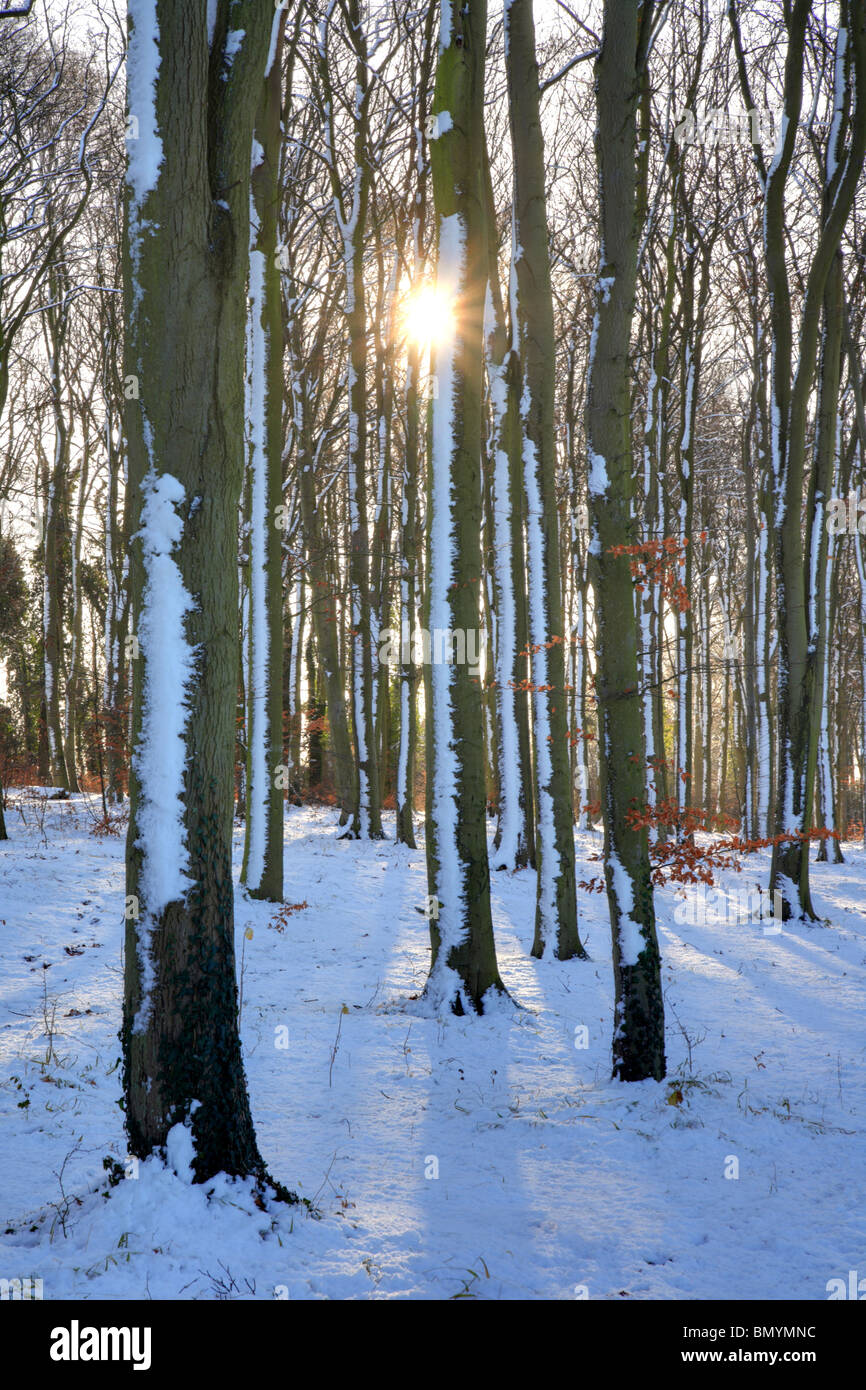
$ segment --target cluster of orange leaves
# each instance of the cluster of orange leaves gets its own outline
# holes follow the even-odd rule
[[[520,691],[533,693],[550,691],[555,688],[551,683],[543,684],[536,684],[526,677],[516,682],[509,680],[508,684],[509,688]],[[561,636],[555,635],[549,641],[539,644],[528,644],[518,655],[526,658],[543,650],[549,650],[557,645],[562,644],[563,640]],[[564,689],[568,691],[574,688],[569,684],[565,684]]]
[[[630,545],[620,545],[609,547],[607,552],[617,556],[630,555],[630,569],[638,592],[643,592],[648,583],[658,584],[664,597],[681,612],[690,609],[689,595],[677,571],[685,566],[685,551],[689,543],[688,538],[667,537],[661,540],[652,540]],[[705,542],[707,533],[703,531],[699,537]]]
[[[586,646],[586,639],[575,636],[568,638],[556,635],[544,643],[534,644],[529,643],[518,655],[528,659],[531,655],[544,650],[548,650],[566,641],[573,645]],[[518,681],[508,680],[508,688],[519,691],[533,693],[550,691],[555,688],[551,683],[543,684],[538,684],[527,678],[523,678]],[[566,682],[561,688],[565,691],[572,691],[575,687],[570,683]],[[486,683],[492,686],[498,684],[493,678]],[[576,738],[572,738],[571,742],[577,742]]]
[[[650,843],[651,880],[658,887],[670,882],[689,884],[701,882],[713,887],[716,873],[722,870],[742,871],[741,857],[780,844],[808,840],[840,839],[838,832],[820,828],[784,833],[771,837],[747,838],[735,833],[724,833],[701,844],[694,842],[695,831],[711,832],[715,830],[735,832],[739,824],[737,819],[725,814],[716,815],[691,807],[679,809],[674,801],[667,799],[652,807],[634,808],[625,815],[629,827],[636,831],[646,828],[664,829],[673,833],[670,838]],[[590,892],[603,892],[606,886],[603,879],[594,877],[578,886]]]
[[[295,903],[283,903],[276,913],[274,917],[267,925],[281,934],[284,931],[291,916],[295,913],[308,908],[308,903],[305,899],[303,902]]]
[[[525,657],[543,650],[549,650],[554,646],[562,644],[564,638],[555,635],[549,641],[538,644],[529,644],[521,651],[520,655]],[[576,638],[571,640],[576,642]]]

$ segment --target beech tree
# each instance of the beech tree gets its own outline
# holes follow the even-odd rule
[[[534,814],[530,724],[526,688],[528,682],[528,626],[525,576],[523,446],[519,396],[520,372],[512,325],[506,323],[500,284],[495,229],[495,211],[488,156],[485,157],[489,265],[485,326],[485,354],[490,415],[491,533],[493,556],[491,581],[496,617],[496,638],[494,658],[499,766],[496,833],[494,839],[494,868],[514,871],[535,864]]]
[[[169,1129],[183,1121],[193,1130],[195,1178],[202,1182],[217,1172],[264,1176],[247,1098],[238,1032],[231,863],[235,699],[238,658],[236,534],[244,455],[244,352],[252,139],[273,30],[283,18],[267,0],[222,0],[213,8],[203,1],[179,7],[169,0],[130,0],[127,100],[140,137],[129,144],[124,252],[125,364],[140,383],[140,399],[126,403],[125,428],[130,459],[132,627],[139,647],[133,678],[134,736],[127,862],[127,936],[123,1034],[126,1120],[131,1151],[141,1157],[164,1146]]]
[[[247,683],[247,808],[243,878],[252,896],[280,902],[283,894],[284,812],[286,782],[283,773],[283,612],[282,533],[283,437],[283,332],[280,269],[277,257],[282,135],[282,58],[285,10],[278,10],[255,122],[251,178],[249,273],[249,320],[247,340],[247,413],[249,436],[249,647]]]
[[[434,132],[431,154],[437,245],[438,292],[453,306],[453,326],[435,350],[431,456],[428,489],[428,630],[445,634],[477,632],[480,617],[483,318],[487,275],[483,116],[486,0],[443,0],[433,107]],[[431,966],[425,992],[436,1008],[482,1012],[489,991],[501,992],[492,926],[486,831],[485,758],[482,702],[467,662],[437,661],[434,656],[429,668],[427,833]]]
[[[412,636],[417,626],[422,585],[422,564],[423,546],[419,532],[419,502],[424,446],[421,371],[422,348],[416,337],[408,343],[404,384],[405,418],[402,476],[399,609],[400,633]],[[408,239],[408,279],[413,289],[422,281],[428,218],[429,153],[425,119],[431,74],[436,49],[435,10],[431,5],[428,10],[416,55],[413,27],[408,21],[405,42],[410,45],[419,75],[413,98],[413,146],[406,191],[412,210]],[[399,739],[395,793],[397,841],[415,848],[414,815],[415,780],[418,762],[418,693],[423,672],[415,660],[414,643],[411,639],[401,649],[399,704]]]
[[[373,616],[370,580],[370,546],[367,497],[367,308],[364,275],[364,248],[373,166],[369,132],[370,79],[366,37],[358,0],[341,0],[340,7],[354,59],[354,82],[351,103],[352,153],[349,177],[344,183],[336,161],[336,94],[327,50],[332,5],[320,25],[317,53],[323,97],[323,118],[327,129],[326,148],[334,211],[342,243],[345,274],[345,314],[349,340],[349,357],[347,370],[348,444],[348,478],[351,539],[350,591],[351,595],[352,707],[357,795],[349,835],[366,839],[383,839],[373,676]]]
[[[590,551],[595,611],[600,784],[604,829],[604,867],[612,935],[615,990],[613,1075],[623,1080],[660,1079],[665,1075],[664,1014],[646,828],[630,823],[630,813],[643,806],[646,781],[644,732],[638,670],[638,628],[633,581],[626,556],[617,549],[630,544],[635,530],[630,508],[633,472],[629,359],[639,237],[636,150],[636,116],[656,16],[653,0],[605,0],[603,40],[596,64],[598,198],[601,252],[590,357],[586,425],[591,536]]]
[[[516,334],[523,379],[520,406],[526,501],[526,520],[535,771],[537,896],[533,955],[542,956],[550,943],[559,959],[586,955],[577,932],[572,795],[565,682],[564,627],[556,486],[556,459],[554,425],[555,357],[554,323],[548,245],[544,158],[532,0],[505,0],[505,35],[514,172],[514,269],[516,277]]]

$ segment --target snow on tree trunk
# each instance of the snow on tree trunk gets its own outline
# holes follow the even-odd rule
[[[251,172],[247,381],[250,486],[249,541],[249,674],[247,692],[247,810],[242,878],[252,896],[278,902],[283,897],[283,857],[284,779],[280,776],[283,748],[283,629],[281,528],[279,524],[282,499],[282,457],[283,335],[280,275],[277,259],[277,217],[280,194],[280,173],[282,85],[281,58],[284,10],[275,10],[268,64],[255,126]]]
[[[523,378],[520,406],[526,498],[526,517],[535,771],[537,894],[533,955],[540,957],[550,948],[559,959],[586,956],[577,931],[573,811],[568,736],[568,700],[565,688],[564,625],[556,484],[556,456],[554,423],[555,345],[545,186],[545,169],[532,0],[506,0],[504,14],[510,121],[514,162],[513,245],[512,262],[515,312],[512,327]]]
[[[531,858],[527,802],[531,807],[531,787],[524,775],[524,757],[521,745],[520,706],[527,698],[519,683],[524,658],[519,653],[519,604],[524,596],[517,592],[515,581],[515,510],[520,527],[522,475],[520,455],[521,437],[517,395],[512,381],[517,367],[512,351],[506,349],[506,334],[495,253],[490,255],[488,289],[485,304],[485,352],[491,422],[489,452],[492,465],[491,489],[493,574],[497,621],[494,666],[498,736],[497,742],[499,795],[497,834],[494,841],[493,868],[512,871],[526,866]]]
[[[643,805],[647,780],[638,666],[638,626],[628,557],[611,553],[613,547],[632,544],[631,494],[633,473],[629,355],[637,263],[636,108],[644,67],[653,5],[635,0],[605,0],[602,48],[596,63],[596,144],[600,221],[600,261],[590,353],[587,410],[588,483],[591,529],[590,551],[595,605],[600,784],[604,832],[604,863],[612,936],[615,991],[613,1075],[624,1080],[661,1079],[665,1074],[663,1002],[646,829],[632,826],[628,813]]]
[[[427,844],[431,963],[425,994],[435,1011],[483,1012],[492,995],[502,991],[492,930],[486,833],[486,800],[483,710],[479,687],[467,661],[441,660],[441,638],[463,633],[464,651],[479,624],[481,497],[483,317],[487,272],[485,193],[483,182],[483,103],[486,0],[442,0],[439,52],[433,106],[441,131],[431,150],[437,237],[437,291],[453,304],[453,327],[435,350],[432,446],[428,485],[428,567],[427,630],[440,636],[440,657],[433,645],[429,670]]]
[[[130,567],[133,625],[139,651],[133,662],[133,755],[127,861],[127,918],[123,1038],[125,1110],[130,1150],[141,1158],[164,1147],[170,1129],[181,1120],[191,1124],[196,1181],[222,1171],[266,1179],[250,1115],[238,1034],[231,859],[238,645],[237,515],[243,469],[244,336],[252,130],[271,34],[272,8],[244,6],[245,29],[226,31],[228,9],[220,6],[213,45],[209,45],[204,9],[155,0],[131,0],[128,63],[128,112],[137,119],[139,140],[129,142],[124,257],[125,368],[140,384],[140,399],[125,401],[131,520]]]

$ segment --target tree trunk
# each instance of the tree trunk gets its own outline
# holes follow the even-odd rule
[[[284,784],[279,774],[283,753],[283,667],[282,536],[279,520],[282,503],[282,467],[283,333],[280,271],[276,255],[280,185],[282,80],[281,61],[285,13],[277,10],[277,30],[255,122],[255,159],[251,177],[250,220],[248,370],[250,507],[249,679],[247,693],[247,809],[242,879],[252,897],[279,903],[283,897],[284,815]]]
[[[435,634],[477,634],[479,619],[481,500],[483,316],[487,271],[483,115],[486,0],[442,0],[439,56],[433,103],[434,113],[450,112],[450,127],[433,142],[431,152],[438,249],[438,288],[454,305],[453,330],[435,350],[432,453],[428,490],[428,631]],[[438,1010],[483,1011],[489,991],[502,992],[492,930],[487,849],[483,710],[479,687],[467,663],[438,659],[434,643],[429,670],[427,794],[427,850],[432,967],[424,993]]]
[[[522,434],[519,413],[519,364],[506,330],[494,237],[494,203],[488,161],[485,157],[489,252],[485,348],[491,424],[490,436],[493,575],[496,609],[495,668],[499,771],[498,823],[494,842],[494,868],[514,871],[534,862],[532,767],[526,686],[527,634],[523,504]]]
[[[237,515],[243,468],[244,336],[252,130],[266,63],[274,10],[268,2],[219,4],[210,41],[205,4],[179,6],[168,0],[131,0],[128,84],[130,113],[138,119],[140,137],[130,154],[124,252],[125,364],[140,382],[140,401],[128,402],[125,416],[132,509],[131,588],[139,655],[134,664],[134,746],[127,859],[127,926],[123,1038],[127,1130],[132,1153],[142,1157],[164,1146],[170,1128],[182,1121],[192,1128],[195,1179],[202,1182],[219,1172],[266,1177],[250,1114],[238,1033],[231,852],[238,643]]]
[[[367,501],[367,318],[364,273],[364,245],[372,172],[368,142],[368,120],[370,89],[367,53],[359,0],[345,0],[350,41],[356,55],[352,177],[350,195],[345,198],[334,158],[333,98],[326,52],[319,46],[320,69],[327,105],[329,165],[335,213],[342,242],[345,273],[345,316],[349,341],[347,392],[348,418],[348,480],[350,547],[349,574],[352,700],[351,707],[355,747],[355,780],[357,791],[352,822],[346,837],[383,839],[379,773],[376,741],[373,666],[374,617],[370,589],[370,542]]]
[[[554,426],[555,348],[546,205],[544,151],[539,108],[539,91],[532,0],[513,0],[505,10],[509,108],[514,156],[514,227],[520,253],[515,255],[517,322],[514,326],[523,377],[521,415],[527,512],[526,516],[535,769],[537,897],[533,955],[540,958],[550,946],[558,958],[586,957],[578,934],[575,888],[574,823],[568,740],[568,700],[565,688],[564,625],[556,485],[556,455]]]
[[[596,142],[602,255],[590,356],[587,413],[592,562],[597,641],[596,695],[599,715],[600,788],[604,826],[604,865],[612,933],[615,994],[613,1075],[623,1080],[661,1079],[665,1074],[663,1002],[646,829],[631,826],[628,813],[644,804],[646,781],[644,734],[638,675],[638,628],[628,556],[611,554],[613,547],[634,543],[630,506],[633,473],[629,357],[638,247],[636,149],[636,112],[653,7],[649,0],[605,0],[603,42],[596,66],[597,129]]]

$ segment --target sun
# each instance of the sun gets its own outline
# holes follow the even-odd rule
[[[454,308],[453,299],[438,288],[430,285],[423,285],[409,295],[404,313],[406,332],[411,341],[422,349],[447,342],[454,334]]]

